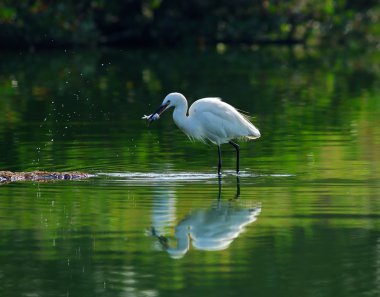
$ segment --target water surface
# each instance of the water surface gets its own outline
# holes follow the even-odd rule
[[[3,53],[0,69],[0,168],[11,170],[79,170],[94,173],[96,177],[86,180],[41,183],[33,182],[0,184],[0,296],[335,296],[378,296],[380,273],[380,84],[379,53],[368,49],[364,51],[265,48],[257,50],[229,50],[222,55],[211,51],[146,51],[130,50],[68,51],[25,53]],[[259,140],[241,144],[241,176],[234,174],[235,154],[233,147],[223,146],[223,175],[220,181],[216,174],[217,151],[215,146],[191,142],[175,127],[169,112],[148,127],[140,118],[144,114],[152,113],[170,91],[181,91],[192,101],[203,96],[218,96],[251,114],[262,135]]]

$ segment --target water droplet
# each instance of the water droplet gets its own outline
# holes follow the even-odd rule
[[[17,88],[18,86],[18,81],[17,80],[13,80],[11,81],[12,87],[13,88]]]

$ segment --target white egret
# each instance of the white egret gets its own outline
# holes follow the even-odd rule
[[[218,174],[221,175],[221,168],[222,164],[221,155],[221,144],[228,143],[232,145],[236,150],[237,155],[236,166],[236,172],[239,173],[239,145],[231,140],[236,139],[240,139],[247,140],[259,138],[261,135],[258,129],[250,122],[248,118],[232,106],[224,102],[219,98],[206,98],[200,99],[194,102],[188,110],[188,101],[181,93],[171,93],[166,96],[161,105],[154,113],[148,116],[142,117],[150,122],[160,119],[160,115],[168,108],[173,107],[173,119],[177,126],[191,139],[199,140],[204,142],[208,140],[218,146]]]
[[[261,212],[261,205],[259,204],[254,207],[247,208],[235,204],[236,201],[218,201],[208,209],[197,209],[193,210],[182,220],[178,224],[175,228],[175,237],[176,245],[169,244],[172,240],[158,233],[156,229],[152,226],[152,235],[157,237],[171,257],[176,258],[181,258],[190,250],[190,241],[193,247],[199,250],[212,251],[218,251],[226,249],[244,231],[246,226],[256,221]]]

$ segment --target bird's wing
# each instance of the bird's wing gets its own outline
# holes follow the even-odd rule
[[[240,114],[234,107],[222,101],[218,98],[204,98],[193,103],[189,110],[189,115],[197,120],[203,128],[204,136],[214,142],[218,139],[224,141],[221,139],[229,139],[252,136],[252,131],[257,130],[244,115]]]
[[[221,102],[222,102],[221,98],[214,97],[212,98],[205,98],[197,100],[190,106],[189,110],[189,114],[196,112],[200,110],[204,111],[208,110],[212,110],[217,105]]]
[[[199,116],[203,113],[210,113],[219,118],[227,122],[232,122],[238,120],[242,118],[247,119],[239,111],[232,106],[225,102],[224,102],[219,98],[203,98],[205,99],[200,99],[194,102],[191,106],[189,110],[189,115],[194,116]]]
[[[220,105],[222,102],[220,98],[204,98],[196,101],[192,104],[189,110],[189,115],[197,124],[198,132],[202,137],[207,139],[215,143],[218,143],[218,140],[226,137],[225,129],[221,128],[223,125],[223,113],[222,109]]]

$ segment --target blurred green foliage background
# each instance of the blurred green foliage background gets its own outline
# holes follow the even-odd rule
[[[0,4],[0,46],[9,48],[33,46],[38,47],[56,47],[74,45],[88,46],[105,45],[140,46],[174,46],[192,45],[201,46],[218,43],[235,44],[259,44],[268,43],[283,44],[306,43],[312,44],[321,43],[369,42],[377,42],[380,34],[380,3],[376,0],[349,1],[345,0],[217,0],[199,0],[179,1],[157,0],[130,0],[120,1],[90,0],[74,1],[30,0],[22,1],[2,0]]]

